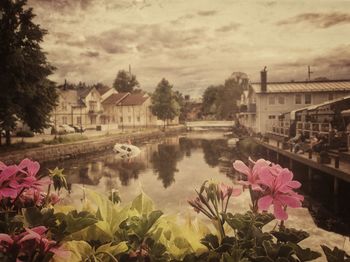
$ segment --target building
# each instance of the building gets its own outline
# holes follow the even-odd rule
[[[350,80],[336,80],[314,81],[290,82],[267,82],[267,70],[261,71],[261,83],[251,83],[248,92],[243,92],[240,103],[240,112],[238,116],[241,124],[255,132],[265,133],[271,131],[273,126],[281,115],[292,111],[342,97],[350,94]]]
[[[101,116],[103,112],[103,108],[101,103],[102,99],[100,93],[93,86],[92,88],[76,89],[61,89],[58,91],[59,97],[59,101],[57,106],[52,114],[51,119],[53,126],[57,127],[64,124],[71,125],[81,126],[85,128],[96,129],[96,126],[101,123]]]

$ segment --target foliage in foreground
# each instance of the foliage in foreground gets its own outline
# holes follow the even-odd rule
[[[247,180],[241,183],[250,190],[252,202],[250,210],[243,214],[231,212],[229,202],[240,194],[241,190],[224,184],[207,181],[203,183],[194,200],[189,200],[189,204],[194,207],[195,211],[206,216],[213,226],[193,219],[180,223],[177,217],[164,215],[160,210],[155,210],[153,202],[143,193],[136,197],[132,203],[122,206],[118,195],[113,191],[109,197],[101,195],[91,190],[86,191],[86,197],[80,211],[73,207],[59,204],[59,191],[68,186],[61,169],[50,170],[49,176],[38,177],[39,163],[25,159],[18,165],[7,166],[0,161],[0,261],[7,261],[145,261],[199,261],[240,262],[253,261],[260,262],[311,261],[319,257],[319,253],[303,247],[299,244],[310,235],[305,231],[284,227],[284,221],[287,217],[287,207],[298,207],[303,198],[293,191],[300,186],[288,169],[284,169],[265,160],[258,160],[251,169],[239,160],[234,163],[234,168],[247,175]],[[349,261],[349,256],[340,249],[322,246],[328,261]],[[265,226],[276,219],[281,222],[271,230],[266,230]],[[269,205],[274,206],[274,215],[267,212]]]

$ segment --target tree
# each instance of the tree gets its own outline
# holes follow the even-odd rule
[[[25,9],[27,0],[2,0],[0,3],[0,96],[0,126],[6,133],[6,143],[11,144],[10,133],[15,129],[17,120],[21,120],[29,126],[32,131],[39,132],[48,126],[50,118],[49,114],[56,105],[57,97],[55,84],[47,78],[52,73],[53,68],[48,62],[45,54],[42,50],[40,46],[46,31],[32,21],[35,16],[31,8]]]
[[[204,115],[215,114],[216,110],[216,104],[215,106],[217,99],[218,91],[220,87],[221,86],[209,86],[204,92],[202,99],[202,110]]]
[[[179,115],[180,107],[172,90],[172,86],[169,83],[164,77],[159,83],[156,88],[156,89],[151,98],[152,100],[151,110],[153,114],[157,116],[160,119],[164,121],[164,126],[165,128],[166,121],[174,119],[175,117]]]
[[[139,87],[139,82],[137,81],[136,76],[131,74],[128,72],[124,70],[120,70],[117,75],[115,80],[113,86],[118,92],[133,92],[135,87]]]

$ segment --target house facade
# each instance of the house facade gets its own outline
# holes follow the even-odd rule
[[[155,115],[153,115],[150,108],[151,104],[151,99],[146,93],[119,93],[114,89],[103,86],[97,88],[73,89],[59,89],[59,102],[52,115],[51,119],[53,126],[58,127],[64,124],[69,125],[81,126],[87,129],[94,129],[105,130],[130,128],[143,127],[162,126],[164,123],[158,119]],[[168,125],[174,125],[179,123],[178,116],[174,120],[168,121]]]
[[[267,82],[267,72],[262,70],[261,75],[262,82],[258,83],[251,83],[251,91],[245,94],[246,97],[241,98],[241,108],[247,109],[242,111],[239,114],[240,123],[255,132],[265,133],[271,131],[272,127],[281,115],[286,113],[312,105],[318,104],[345,96],[350,94],[350,80],[307,81],[301,82]]]
[[[98,91],[94,88],[87,89],[80,89],[74,90],[70,89],[66,90],[62,89],[58,91],[59,97],[59,101],[57,106],[54,110],[51,116],[51,121],[53,126],[57,127],[64,124],[71,125],[81,126],[85,128],[89,128],[94,129],[101,121],[101,116],[103,112],[102,101],[101,97]]]

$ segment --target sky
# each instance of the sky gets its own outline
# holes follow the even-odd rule
[[[47,55],[49,62],[57,68],[51,79],[60,84],[66,79],[70,82],[83,82],[90,84],[100,82],[111,86],[119,70],[128,70],[130,64],[132,73],[136,75],[142,89],[152,91],[162,78],[166,78],[177,90],[195,97],[200,96],[207,86],[221,84],[235,72],[245,72],[251,81],[259,81],[260,71],[267,65],[268,81],[280,81],[303,80],[307,79],[307,66],[311,65],[311,78],[324,77],[331,79],[350,79],[350,1],[328,0],[215,0],[29,0],[28,5],[34,8],[35,21],[48,31],[42,46]]]

